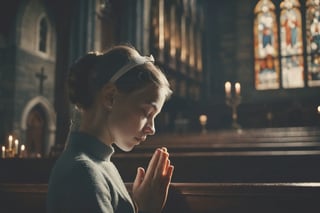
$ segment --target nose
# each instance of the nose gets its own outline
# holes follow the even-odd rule
[[[156,130],[155,129],[154,121],[152,119],[150,122],[146,123],[145,127],[144,128],[144,133],[148,135],[154,135]]]

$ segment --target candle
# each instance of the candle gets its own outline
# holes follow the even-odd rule
[[[241,87],[239,82],[236,82],[235,85],[235,91],[236,95],[238,95],[239,97],[240,93]]]
[[[231,95],[231,84],[228,80],[225,84],[225,92],[227,97],[230,97]]]
[[[20,157],[24,158],[22,157],[24,157],[25,146],[23,143],[20,148]]]
[[[18,154],[18,150],[19,144],[18,138],[17,140],[16,138],[14,142],[15,146],[14,149],[15,147],[14,152],[16,154]]]
[[[5,158],[5,153],[6,149],[5,146],[2,146],[2,158]]]
[[[9,142],[8,149],[11,150],[12,148],[12,146],[13,136],[11,135],[10,134],[8,138]]]
[[[207,121],[207,116],[205,115],[201,115],[200,114],[199,119],[201,125],[205,125]]]

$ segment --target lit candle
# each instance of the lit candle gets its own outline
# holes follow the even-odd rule
[[[6,149],[5,146],[2,146],[2,156],[1,154],[2,158],[5,158],[5,153]]]
[[[200,115],[199,118],[200,123],[202,127],[202,133],[206,133],[206,130],[207,132],[205,125],[206,127],[207,120],[207,116],[203,114],[204,115]]]
[[[230,97],[231,95],[231,84],[228,80],[225,84],[225,92],[227,97]]]
[[[201,125],[206,125],[207,120],[207,116],[205,115],[201,115],[200,114],[199,119]]]
[[[236,83],[235,84],[235,91],[236,95],[240,96],[238,95],[240,95],[241,87],[240,83],[238,82]]]
[[[24,158],[22,157],[24,157],[25,145],[22,144],[20,148],[20,157]]]
[[[317,111],[319,115],[320,113],[320,104],[317,108]]]
[[[8,139],[9,143],[8,148],[10,151],[12,149],[12,145],[13,137],[12,135],[9,135]]]
[[[17,140],[16,138],[14,142],[15,146],[14,149],[15,147],[14,152],[16,154],[18,154],[18,150],[19,144],[18,138]]]

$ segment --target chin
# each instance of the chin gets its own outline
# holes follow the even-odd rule
[[[115,143],[118,147],[120,149],[125,152],[129,152],[133,150],[132,149],[135,147],[133,145],[131,146],[126,145],[117,143]]]

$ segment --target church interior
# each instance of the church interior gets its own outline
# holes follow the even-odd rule
[[[45,212],[45,202],[49,175],[54,162],[63,150],[73,115],[73,108],[68,101],[65,82],[69,66],[81,56],[90,51],[102,51],[117,44],[126,43],[133,45],[144,55],[152,54],[169,80],[173,95],[165,104],[156,121],[157,133],[128,154],[116,148],[113,160],[130,191],[137,167],[146,166],[155,148],[167,146],[175,170],[170,187],[168,200],[163,212],[203,213],[260,212],[319,212],[320,193],[320,0],[312,0],[106,0],[4,0],[0,9],[0,144],[1,148],[0,169],[0,212]]]

